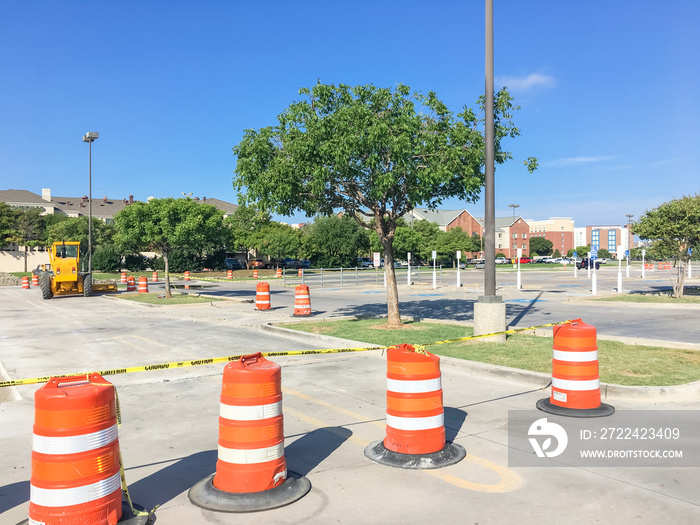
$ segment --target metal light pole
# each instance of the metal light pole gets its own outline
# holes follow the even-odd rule
[[[631,255],[632,245],[632,241],[633,237],[631,235],[631,219],[635,216],[632,214],[625,214],[628,219],[628,227],[627,231],[628,235],[628,251],[626,271],[626,277],[629,278],[630,269],[629,271]]]
[[[88,199],[89,216],[88,247],[88,272],[90,275],[90,279],[92,279],[92,206],[91,183],[91,146],[93,141],[99,138],[99,132],[88,132],[82,138],[83,142],[87,142],[89,145],[89,186]]]
[[[494,61],[493,0],[485,0],[485,131],[484,135],[485,171],[485,195],[484,250],[485,263],[484,270],[484,294],[474,306],[474,335],[481,335],[506,331],[506,316],[505,305],[501,297],[496,295],[495,251],[495,186],[494,181],[495,161],[494,98]],[[487,338],[484,341],[495,342],[505,342],[505,334]]]
[[[508,206],[512,208],[513,210],[513,221],[515,217],[515,209],[519,207],[519,205],[517,204],[509,204]]]

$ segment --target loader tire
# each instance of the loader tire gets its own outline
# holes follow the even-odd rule
[[[45,272],[40,275],[40,288],[43,299],[52,299],[53,295],[51,288],[51,277],[49,273]]]
[[[84,297],[89,297],[93,295],[92,281],[92,277],[91,274],[86,274],[83,278],[83,291]]]

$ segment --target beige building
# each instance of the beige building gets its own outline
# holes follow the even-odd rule
[[[569,249],[575,249],[574,220],[569,217],[554,217],[544,220],[536,220],[528,219],[527,222],[530,228],[530,237],[542,237],[552,242],[552,246],[553,250],[559,250],[560,253],[565,256]]]

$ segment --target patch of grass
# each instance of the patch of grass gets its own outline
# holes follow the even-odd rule
[[[603,297],[596,299],[597,301],[616,302],[641,303],[657,303],[680,304],[700,304],[700,288],[694,287],[684,288],[684,296],[680,298],[676,298],[672,297],[670,292],[659,295],[652,293],[641,293],[623,294],[616,296]]]
[[[632,386],[664,386],[677,385],[700,380],[700,351],[685,350],[651,346],[627,345],[621,342],[598,340],[600,376],[602,382]],[[402,329],[388,330],[384,321],[375,319],[285,324],[286,328],[367,342],[374,345],[388,346],[394,344],[408,343],[415,345],[466,337],[473,334],[472,328],[456,325],[415,322],[406,323]],[[479,340],[466,341],[430,346],[426,349],[433,354],[552,374],[552,338],[523,334],[509,335],[505,343],[489,343]]]
[[[120,299],[124,299],[142,303],[158,305],[174,305],[185,304],[206,303],[214,301],[219,301],[222,299],[206,297],[201,297],[196,295],[184,294],[173,294],[172,298],[160,297],[164,294],[150,293],[123,293],[113,296]]]

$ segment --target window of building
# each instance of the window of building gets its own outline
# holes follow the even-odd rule
[[[527,238],[527,234],[525,233],[523,233],[522,236],[523,239]]]
[[[512,245],[512,249],[515,249],[513,250],[517,249],[517,244],[513,243]]]
[[[617,249],[617,231],[615,230],[608,230],[608,251],[616,251]]]
[[[522,244],[522,248],[523,250],[527,249],[527,245],[526,244]]]
[[[517,233],[513,233],[512,236],[515,240],[517,237]]]

